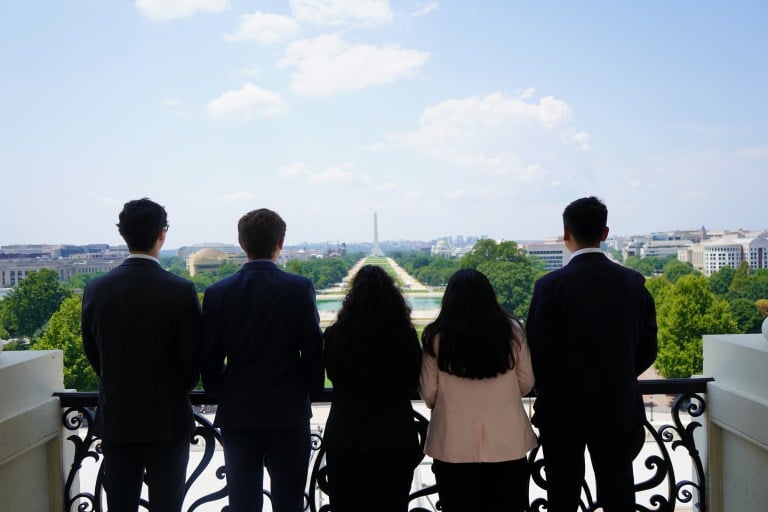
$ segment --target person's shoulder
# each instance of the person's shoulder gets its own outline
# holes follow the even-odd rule
[[[214,293],[226,290],[232,287],[237,278],[239,272],[226,277],[209,285],[204,289],[206,294]]]
[[[90,294],[94,292],[99,288],[108,287],[113,283],[126,278],[125,274],[125,268],[122,264],[99,276],[89,280],[85,285],[83,292],[84,294]]]
[[[541,286],[546,286],[556,282],[566,277],[571,269],[567,269],[567,265],[560,268],[552,270],[546,273],[539,277],[536,281],[536,285]]]
[[[312,281],[307,277],[296,274],[291,273],[280,269],[280,274],[281,279],[298,287],[303,287],[312,286]]]
[[[183,277],[177,275],[167,270],[161,268],[160,270],[163,272],[162,276],[167,282],[180,288],[184,288],[195,287],[194,283],[190,280]]]
[[[622,268],[627,278],[635,284],[641,286],[645,286],[646,277],[639,272],[635,270],[616,263],[616,265]]]

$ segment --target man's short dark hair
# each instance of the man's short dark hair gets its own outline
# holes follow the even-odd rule
[[[570,203],[565,209],[563,213],[563,223],[575,240],[583,244],[594,245],[600,242],[607,224],[607,208],[604,203],[593,196],[578,199]]]
[[[238,222],[238,238],[240,245],[250,259],[271,259],[275,251],[283,244],[286,228],[286,224],[276,212],[268,209],[257,209],[249,212],[242,216]]]
[[[129,250],[134,251],[146,252],[151,250],[157,241],[160,231],[167,226],[167,213],[164,207],[146,198],[126,202],[119,216],[118,230],[128,246]]]

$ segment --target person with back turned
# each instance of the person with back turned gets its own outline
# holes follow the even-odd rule
[[[278,214],[268,209],[259,209],[245,214],[238,222],[238,238],[248,260],[237,273],[206,288],[203,304],[203,355],[202,374],[205,390],[220,399],[214,424],[221,428],[225,461],[230,512],[261,512],[263,502],[263,467],[267,468],[271,481],[271,500],[273,512],[298,512],[304,510],[304,493],[311,448],[309,421],[311,410],[310,394],[320,390],[324,383],[321,356],[322,339],[313,285],[309,279],[284,272],[276,265],[284,240],[286,224]]]
[[[598,504],[606,512],[629,512],[635,510],[633,461],[644,443],[645,411],[637,377],[654,362],[657,350],[657,330],[654,301],[645,287],[643,275],[609,260],[599,249],[608,234],[606,206],[596,197],[587,197],[571,202],[563,211],[564,239],[566,246],[573,254],[567,265],[544,276],[536,282],[526,326],[536,381],[537,396],[532,421],[539,428],[544,460],[549,512],[573,512],[577,510],[584,473],[584,450],[588,449],[596,479]],[[585,417],[583,401],[599,399]]]
[[[161,206],[145,198],[127,202],[119,216],[118,230],[128,245],[130,255],[121,265],[103,276],[91,280],[85,287],[82,308],[82,336],[85,353],[101,381],[95,423],[96,433],[101,437],[108,507],[110,512],[136,512],[139,506],[140,494],[145,471],[148,489],[149,509],[153,512],[177,512],[182,508],[191,434],[195,426],[188,393],[199,381],[201,306],[193,283],[164,270],[159,263],[158,254],[165,241],[168,227],[166,210]]]

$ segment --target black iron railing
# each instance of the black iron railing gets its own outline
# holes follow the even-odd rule
[[[647,498],[635,509],[640,512],[673,512],[680,503],[692,509],[706,512],[706,475],[695,437],[696,429],[703,426],[700,420],[706,409],[705,397],[707,378],[692,378],[649,381],[641,381],[643,395],[670,395],[675,397],[670,410],[669,422],[657,427],[649,421],[645,423],[647,446],[650,440],[651,449],[642,451],[644,474],[637,476],[636,491]],[[65,512],[100,512],[106,509],[101,460],[101,441],[93,431],[93,410],[96,405],[97,393],[57,393],[63,407],[63,427],[69,434],[65,436],[74,452],[65,483]],[[199,460],[195,459],[186,486],[188,496],[195,496],[184,512],[200,512],[210,510],[226,511],[226,471],[221,458],[213,464],[215,452],[221,452],[221,435],[201,412],[195,411],[196,428],[191,440],[191,449],[200,453]],[[312,433],[313,451],[306,497],[305,510],[312,512],[332,512],[327,497],[327,481],[321,430]],[[538,496],[532,491],[531,512],[547,510],[545,495],[545,461],[539,448],[529,454],[532,472],[531,487],[540,489]],[[412,492],[410,512],[429,512],[440,509],[435,485],[427,485]],[[93,487],[86,489],[78,488],[80,472],[89,460],[97,466]],[[589,512],[598,509],[594,490],[584,481],[580,511]],[[215,401],[202,392],[191,392],[190,397],[193,406],[215,405]],[[682,477],[672,458],[682,452],[691,478]],[[428,420],[417,412],[413,417],[419,428],[423,447]],[[201,495],[189,492],[205,478],[209,479],[206,491]],[[317,398],[317,404],[330,402],[333,391],[327,390]],[[147,503],[142,501],[143,508],[147,508]]]

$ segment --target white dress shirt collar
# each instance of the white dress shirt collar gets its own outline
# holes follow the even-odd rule
[[[146,259],[151,260],[157,263],[157,264],[161,264],[159,259],[151,255],[141,254],[132,253],[127,256],[127,259],[137,258],[142,259]]]

